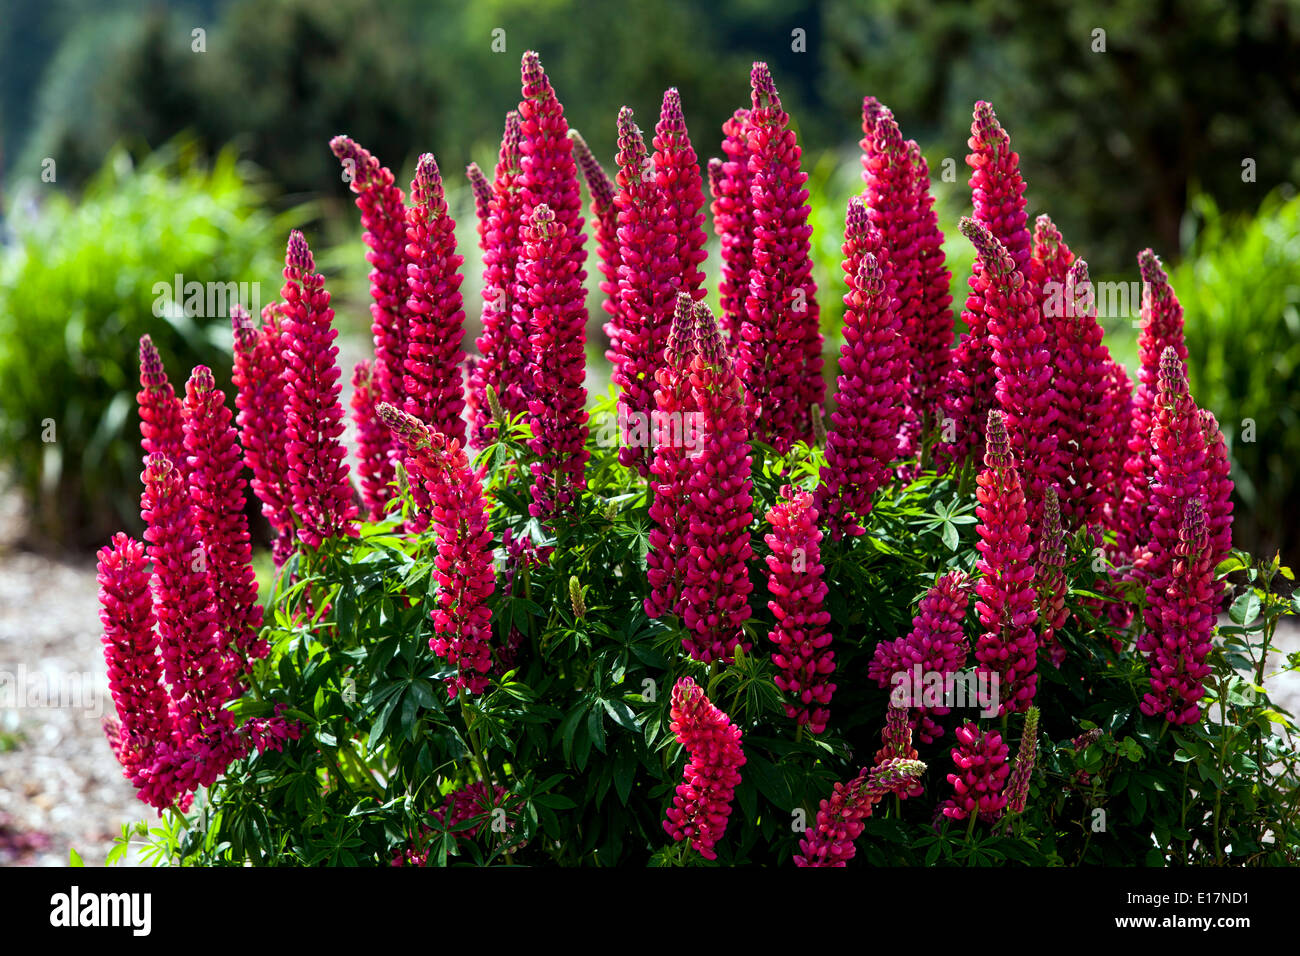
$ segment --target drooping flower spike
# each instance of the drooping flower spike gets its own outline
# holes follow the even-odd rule
[[[798,867],[843,867],[857,854],[854,843],[864,828],[863,821],[871,816],[874,805],[890,793],[903,794],[915,791],[927,767],[919,760],[903,758],[891,758],[874,767],[866,768],[847,785],[836,781],[831,797],[821,801],[814,826],[800,842],[800,853],[793,858]]]
[[[741,781],[739,768],[747,762],[741,746],[741,730],[706,697],[703,690],[689,677],[682,677],[672,691],[670,729],[688,753],[688,762],[683,773],[683,782],[677,786],[672,806],[667,809],[664,830],[677,842],[687,840],[706,859],[717,859],[715,847],[725,832],[735,789]]]

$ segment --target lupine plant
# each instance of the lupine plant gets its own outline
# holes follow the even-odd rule
[[[623,109],[613,177],[573,130],[535,52],[527,53],[492,180],[471,164],[485,286],[479,354],[462,359],[461,264],[435,158],[422,155],[408,195],[374,156],[343,136],[333,141],[357,195],[371,253],[375,354],[354,370],[359,488],[345,460],[332,308],[303,234],[290,235],[280,302],[232,317],[237,418],[232,422],[211,369],[195,368],[181,398],[147,338],[140,345],[144,544],[119,534],[99,555],[104,648],[116,709],[108,741],[144,802],[169,817],[151,852],[170,864],[453,865],[1295,864],[1300,858],[1294,718],[1268,701],[1269,654],[1279,618],[1300,610],[1288,568],[1231,549],[1231,471],[1217,423],[1187,389],[1181,309],[1153,252],[1140,256],[1147,287],[1138,389],[1110,358],[1090,300],[1087,265],[1045,215],[1031,233],[1020,163],[989,103],[976,103],[970,145],[973,214],[961,227],[978,252],[958,340],[924,158],[878,99],[864,99],[864,193],[847,206],[843,260],[845,305],[833,413],[822,416],[820,340],[798,140],[766,64],[754,64],[749,102],[724,123],[719,154],[701,166],[685,130],[690,107],[670,88],[651,144]],[[585,411],[583,268],[594,236],[615,369],[614,392]],[[275,533],[275,574],[255,590],[242,501],[249,487]],[[720,317],[704,301],[703,176],[721,243]]]

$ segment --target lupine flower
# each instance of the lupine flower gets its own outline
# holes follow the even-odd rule
[[[414,480],[422,482],[431,503],[432,524],[437,542],[436,574],[438,583],[437,607],[432,613],[436,635],[430,641],[431,650],[457,667],[457,673],[444,681],[452,698],[462,689],[472,694],[482,693],[488,686],[487,674],[491,667],[491,611],[486,602],[495,588],[492,535],[488,529],[487,508],[481,485],[484,469],[474,471],[458,442],[430,429],[415,418],[383,402],[376,412],[404,447]]]
[[[235,401],[245,462],[252,473],[251,488],[261,503],[262,513],[276,533],[273,551],[276,568],[283,564],[292,549],[295,536],[291,486],[284,451],[287,441],[285,364],[276,302],[262,308],[262,326],[254,327],[248,312],[241,307],[232,308],[234,347],[232,382],[237,391]]]
[[[110,742],[129,779],[139,786],[141,765],[148,767],[158,742],[165,740],[169,733],[168,699],[162,680],[162,662],[157,653],[157,639],[145,546],[120,532],[98,554],[98,580],[103,649],[117,717]]]
[[[1102,344],[1103,331],[1096,319],[1096,305],[1086,262],[1079,258],[1069,267],[1063,289],[1063,315],[1054,327],[1058,336],[1054,348],[1056,371],[1054,379],[1058,417],[1056,428],[1059,437],[1058,460],[1069,480],[1058,486],[1064,528],[1071,531],[1085,525],[1102,525],[1113,508],[1113,488],[1121,462],[1118,458],[1115,434],[1122,434],[1128,422],[1114,417],[1114,403],[1110,394],[1113,364],[1107,347]]]
[[[506,117],[505,130],[495,171],[492,197],[489,203],[484,252],[482,334],[475,343],[481,355],[474,363],[470,378],[470,403],[472,410],[472,439],[477,447],[488,445],[490,417],[486,395],[489,385],[494,389],[503,408],[511,418],[527,411],[527,394],[531,387],[528,370],[530,362],[527,315],[513,307],[517,298],[516,269],[523,250],[520,137],[521,123],[519,114],[512,110]]]
[[[1032,523],[1036,526],[1040,517],[1045,489],[1052,484],[1063,485],[1062,464],[1058,459],[1055,427],[1057,395],[1053,387],[1049,353],[1044,346],[1046,333],[1040,320],[1036,295],[1011,255],[987,229],[972,218],[961,219],[960,230],[975,246],[987,285],[982,303],[995,378],[995,401],[1002,412],[1016,461],[1020,463]]]
[[[878,256],[886,283],[897,303],[893,310],[901,332],[895,346],[895,356],[904,386],[902,398],[904,410],[899,423],[908,425],[906,443],[896,449],[900,456],[907,456],[919,431],[919,414],[911,405],[913,394],[908,381],[919,357],[914,342],[918,338],[921,307],[921,262],[918,226],[920,190],[916,181],[918,171],[891,111],[870,97],[864,100],[864,137],[861,141],[863,172],[866,188],[862,201],[874,228],[879,232],[882,241]],[[941,347],[947,352],[951,342],[944,341]]]
[[[912,727],[909,718],[909,708],[891,700],[887,709],[886,724],[882,732],[882,746],[873,757],[874,764],[878,768],[897,760],[917,761],[918,753],[912,745]],[[892,791],[901,799],[923,796],[924,788],[919,776],[911,778],[911,785],[907,787],[898,786]]]
[[[1231,500],[1234,484],[1230,476],[1230,465],[1227,455],[1225,441],[1215,416],[1209,410],[1200,410],[1199,414],[1207,450],[1206,464],[1208,476],[1204,491],[1206,500],[1206,516],[1211,566],[1215,567],[1226,558],[1232,547],[1232,517],[1233,505]]]
[[[1050,660],[1058,669],[1065,657],[1065,650],[1055,639],[1056,631],[1064,625],[1067,615],[1064,605],[1067,583],[1064,573],[1066,547],[1057,492],[1054,487],[1047,490],[1039,546],[1035,553],[1037,588],[1037,618],[1040,622],[1040,647],[1046,649]]]
[[[855,197],[848,204],[843,266],[848,280],[839,376],[837,380],[836,409],[831,415],[834,428],[826,437],[826,463],[817,492],[817,508],[824,514],[833,538],[865,533],[861,523],[871,511],[873,495],[889,476],[888,467],[895,457],[906,400],[906,366],[902,363],[901,327],[883,271],[881,234],[869,224],[864,203]]]
[[[1179,361],[1188,361],[1183,331],[1183,311],[1158,258],[1151,249],[1146,249],[1139,256],[1143,290],[1138,343],[1140,367],[1137,386],[1133,394],[1127,452],[1124,467],[1123,490],[1117,524],[1117,542],[1121,555],[1132,556],[1144,544],[1152,518],[1149,489],[1154,474],[1151,437],[1162,357],[1166,348],[1173,347]],[[1144,580],[1139,570],[1135,577]]]
[[[975,656],[983,671],[998,672],[1000,696],[999,714],[1026,710],[1033,698],[1037,687],[1036,662],[1038,644],[1033,628],[1036,621],[1033,552],[1029,537],[1028,512],[1002,415],[996,410],[989,411],[985,456],[986,469],[977,478],[978,549],[981,555],[976,567],[983,576],[976,586],[978,615],[984,630],[976,643]]]
[[[877,766],[863,769],[862,773],[847,785],[836,782],[831,797],[821,801],[815,825],[800,842],[800,854],[793,858],[798,867],[844,867],[856,854],[854,842],[864,829],[863,820],[871,816],[874,804],[890,793],[906,793],[915,789],[926,768],[925,764],[915,759],[893,758]]]
[[[505,824],[508,831],[515,830],[520,800],[518,796],[479,780],[447,793],[443,809],[434,809],[429,812],[443,831],[453,831],[457,825],[476,817],[482,817],[486,819],[463,830],[455,831],[457,839],[473,839],[486,829],[491,830],[493,813],[497,808],[506,809]]]
[[[581,272],[573,272],[574,263],[581,261],[581,235],[574,236],[546,204],[537,205],[523,234],[525,245],[519,268],[527,294],[527,305],[530,316],[530,343],[534,360],[532,396],[528,405],[533,437],[529,444],[534,454],[531,514],[549,525],[557,516],[570,512],[586,484],[585,465],[590,453],[584,448],[588,432],[585,406],[585,313]]]
[[[950,751],[958,772],[947,775],[947,779],[954,789],[954,797],[945,801],[942,807],[943,815],[953,819],[962,820],[976,814],[986,823],[992,822],[1000,816],[1007,804],[1007,797],[1003,791],[1010,769],[1007,761],[1009,749],[996,731],[983,732],[974,724],[969,722],[955,731],[959,744]]]
[[[671,719],[670,729],[688,754],[688,762],[664,822],[664,830],[677,842],[687,839],[706,859],[716,859],[715,845],[724,833],[729,818],[734,791],[741,779],[739,769],[745,763],[740,730],[727,716],[708,700],[703,691],[690,677],[682,677],[673,688],[670,711]]]
[[[353,392],[351,399],[352,415],[356,430],[356,440],[362,496],[367,512],[367,519],[372,522],[382,520],[390,500],[387,487],[381,483],[387,459],[387,450],[391,444],[391,432],[377,419],[375,410],[380,398],[376,393],[371,360],[362,360],[356,363],[351,381]]]
[[[920,261],[920,305],[914,332],[915,361],[911,375],[911,406],[918,418],[922,435],[930,434],[937,426],[941,417],[947,377],[951,368],[955,327],[951,305],[951,272],[946,264],[943,233],[938,227],[930,185],[929,168],[916,143],[909,140],[907,144],[915,174],[917,189],[916,253]]]
[[[604,326],[612,344],[606,355],[613,365],[611,379],[619,388],[620,462],[648,476],[650,461],[648,443],[641,433],[654,410],[654,376],[661,363],[671,325],[676,287],[680,284],[679,263],[674,247],[673,223],[668,216],[665,196],[650,173],[652,160],[629,108],[623,107],[618,116],[619,145],[617,187],[619,261],[618,302],[611,321]]]
[[[173,461],[184,473],[185,463],[182,405],[167,377],[160,356],[148,334],[140,338],[139,347],[141,388],[137,395],[143,449],[145,456],[156,453],[164,455]]]
[[[321,275],[316,272],[312,255],[301,232],[294,230],[289,237],[281,299],[282,346],[286,365],[286,450],[294,513],[299,520],[298,539],[317,549],[325,539],[342,535],[357,536],[357,508],[340,437],[344,429],[336,360],[338,349],[332,343],[338,332],[331,325],[334,313]]]
[[[728,342],[734,346],[738,341],[740,326],[746,315],[750,273],[753,266],[754,214],[748,140],[750,110],[738,109],[723,125],[722,149],[726,159],[710,159],[708,168],[714,227],[719,240],[722,266],[719,288],[722,328]]]
[[[679,94],[676,88],[670,88],[664,93],[659,121],[655,129],[653,161],[657,188],[661,196],[669,233],[675,238],[677,267],[674,274],[679,283],[673,292],[685,292],[697,301],[705,296],[703,269],[699,266],[706,259],[703,204],[703,184],[697,157],[689,138]]]
[[[217,388],[210,368],[197,365],[187,383],[184,410],[184,440],[190,463],[189,486],[191,517],[202,544],[216,624],[235,668],[250,672],[252,659],[264,658],[270,648],[258,635],[263,616],[252,559],[252,550],[245,509],[242,453],[222,391]]]
[[[412,204],[407,213],[407,243],[405,250],[409,296],[404,305],[409,320],[404,339],[404,410],[464,446],[466,429],[461,415],[465,406],[463,381],[460,366],[466,355],[461,348],[465,320],[460,289],[463,257],[456,252],[455,221],[449,216],[442,179],[432,153],[420,156],[410,193]]]
[[[477,226],[479,237],[480,250],[485,252],[489,210],[492,194],[492,185],[487,179],[481,168],[476,162],[470,162],[466,168],[466,174],[474,197]]]
[[[1216,600],[1212,558],[1205,521],[1204,489],[1210,474],[1207,464],[1204,427],[1187,388],[1185,369],[1174,346],[1167,346],[1162,356],[1151,441],[1155,478],[1149,493],[1153,516],[1146,587],[1148,605],[1144,614],[1145,630],[1136,644],[1151,666],[1151,688],[1139,707],[1148,716],[1161,715],[1173,725],[1198,722],[1203,681],[1212,669],[1205,662],[1211,644]]]
[[[969,648],[962,626],[969,602],[967,578],[963,572],[954,571],[941,576],[922,598],[908,634],[893,641],[884,641],[877,645],[867,673],[883,689],[894,683],[894,675],[901,672],[910,677],[918,666],[923,673],[955,674],[966,664]],[[945,730],[931,718],[951,712],[947,706],[920,707],[913,702],[913,724],[922,742],[931,743],[941,737]]]
[[[696,354],[692,360],[690,380],[700,419],[696,439],[700,446],[688,479],[689,511],[683,594],[683,619],[689,633],[683,642],[690,656],[705,663],[731,659],[738,643],[751,650],[741,627],[750,617],[748,561],[752,556],[750,530],[753,503],[748,418],[741,386],[709,308],[702,301],[694,306]]]
[[[366,257],[372,268],[370,279],[372,327],[375,349],[374,378],[379,399],[401,405],[404,392],[402,364],[405,353],[407,282],[405,197],[392,172],[369,152],[344,134],[331,139],[330,148],[341,162],[361,216],[364,242],[370,250]]]
[[[836,686],[828,681],[835,667],[830,635],[826,629],[831,617],[824,607],[828,587],[822,577],[824,568],[820,561],[821,532],[817,527],[817,514],[811,494],[782,487],[781,499],[765,516],[774,530],[764,538],[772,553],[767,559],[769,591],[774,598],[767,604],[777,620],[770,636],[776,648],[771,658],[780,672],[774,679],[777,686],[797,703],[785,705],[787,716],[817,735],[825,730],[831,698]]]
[[[1067,318],[1067,312],[1050,310],[1046,307],[1049,302],[1060,301],[1060,296],[1063,292],[1068,272],[1075,259],[1074,253],[1067,246],[1061,233],[1048,215],[1042,214],[1037,217],[1034,228],[1028,278],[1040,289],[1043,297],[1045,318]],[[1054,283],[1050,291],[1056,293],[1055,297],[1049,294],[1048,283]]]
[[[751,79],[753,104],[749,116],[748,136],[754,235],[746,310],[734,343],[738,373],[745,386],[746,401],[755,422],[755,436],[784,454],[798,441],[811,439],[811,406],[824,404],[822,344],[811,264],[807,175],[800,168],[800,152],[766,63],[754,63]]]
[[[972,168],[971,184],[975,218],[1001,245],[1014,264],[1013,270],[1027,277],[1032,241],[1026,225],[1025,185],[1019,170],[1019,159],[989,103],[976,102],[966,163]],[[982,459],[982,426],[995,401],[994,353],[983,303],[991,282],[985,271],[988,264],[977,259],[969,282],[970,290],[962,316],[968,331],[961,336],[955,351],[946,390],[945,415],[954,420],[957,440],[941,449],[941,460],[962,462]],[[1046,434],[1046,423],[1038,423],[1036,429]],[[1029,282],[1036,306],[1038,293]]]
[[[616,319],[619,300],[619,269],[620,261],[618,228],[619,210],[615,201],[617,189],[614,183],[597,160],[586,141],[576,129],[569,129],[569,135],[574,145],[574,158],[586,181],[591,202],[590,211],[595,230],[600,272],[603,277],[600,288],[606,297],[601,307],[612,319]]]
[[[653,496],[649,514],[653,524],[648,536],[647,577],[651,590],[644,604],[648,617],[659,618],[670,612],[683,616],[682,593],[690,513],[688,485],[699,437],[696,431],[698,410],[691,384],[691,366],[695,351],[694,311],[691,298],[684,293],[677,296],[676,307],[664,356],[664,367],[654,373],[659,386],[655,393],[656,405],[652,418],[652,460],[650,480]]]
[[[1008,814],[1018,814],[1024,812],[1030,782],[1036,758],[1039,716],[1039,708],[1031,706],[1028,710],[1017,755],[1012,767],[1005,789],[1007,796],[1006,810]]]

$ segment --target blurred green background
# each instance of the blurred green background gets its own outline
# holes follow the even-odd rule
[[[665,87],[679,87],[700,158],[719,153],[720,123],[747,100],[749,65],[766,59],[797,126],[811,180],[818,280],[827,329],[833,333],[843,289],[838,260],[845,201],[860,188],[857,150],[864,93],[892,107],[906,136],[920,141],[933,173],[959,307],[972,254],[953,226],[970,208],[965,157],[973,101],[991,100],[1022,159],[1031,216],[1048,211],[1097,280],[1137,281],[1136,253],[1149,244],[1165,259],[1186,309],[1193,390],[1220,419],[1231,448],[1240,500],[1236,544],[1300,557],[1295,461],[1300,454],[1300,217],[1292,186],[1300,177],[1300,2],[1125,2],[1105,3],[879,0],[584,3],[567,0],[388,0],[207,0],[185,3],[114,0],[0,0],[0,226],[0,464],[32,499],[31,542],[85,548],[116,526],[134,527],[136,422],[117,395],[135,385],[135,339],[144,330],[161,339],[174,383],[194,362],[207,361],[229,385],[226,316],[154,311],[152,287],[178,273],[203,281],[260,281],[263,304],[280,287],[276,266],[290,224],[303,225],[330,279],[343,328],[362,333],[368,322],[364,260],[355,209],[327,143],[337,132],[352,135],[407,181],[419,152],[434,151],[449,183],[465,256],[467,312],[476,321],[479,259],[462,168],[473,159],[491,173],[504,112],[519,100],[519,56],[538,49],[571,121],[612,169],[616,112],[626,103],[649,132]],[[1133,316],[1106,318],[1111,348],[1132,365]],[[592,296],[593,380],[601,381],[598,299]],[[39,448],[41,421],[58,422],[60,449]],[[716,282],[716,246],[706,266]]]

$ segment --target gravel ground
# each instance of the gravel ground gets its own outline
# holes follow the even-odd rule
[[[100,716],[113,711],[101,649],[94,560],[62,561],[15,550],[9,544],[22,519],[21,505],[12,497],[0,498],[0,527],[11,534],[0,542],[0,865],[65,865],[74,847],[88,865],[102,865],[124,823],[156,819],[152,809],[137,799],[111,752],[100,727]],[[1294,713],[1300,710],[1300,674],[1288,674],[1265,682],[1277,701]],[[1268,670],[1275,670],[1288,652],[1300,651],[1300,626],[1288,621]],[[341,363],[346,370],[367,351],[365,340],[341,340]],[[344,375],[345,404],[351,390]],[[136,863],[134,852],[125,862]]]

